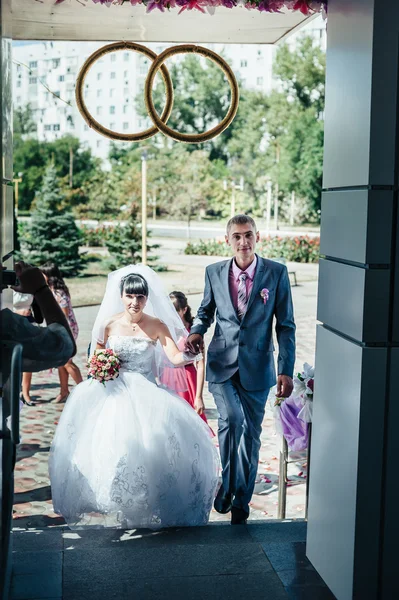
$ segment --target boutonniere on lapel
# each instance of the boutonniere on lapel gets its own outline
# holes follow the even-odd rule
[[[260,295],[265,305],[269,298],[269,290],[267,288],[263,288],[260,293]]]

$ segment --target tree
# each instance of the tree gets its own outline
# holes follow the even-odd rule
[[[100,160],[92,156],[91,150],[82,147],[78,138],[70,135],[66,135],[52,142],[39,141],[35,135],[36,129],[31,108],[28,104],[25,108],[17,109],[14,113],[14,138],[13,142],[14,162],[14,173],[22,173],[22,180],[19,186],[19,209],[24,210],[29,210],[35,197],[36,192],[40,189],[47,164],[52,160],[55,165],[57,175],[61,180],[60,184],[64,191],[64,201],[71,206],[88,202],[88,182],[100,166]],[[73,176],[71,189],[69,179],[71,151],[73,160]]]
[[[101,161],[97,158],[93,156],[90,149],[82,147],[80,140],[72,135],[66,134],[56,140],[46,143],[45,149],[48,161],[51,160],[55,163],[57,173],[60,178],[63,178],[63,182],[65,186],[69,186],[70,162],[72,152],[73,166],[72,188],[82,188],[101,165]]]
[[[268,130],[267,114],[269,109],[269,100],[265,93],[248,90],[243,90],[239,108],[234,125],[234,132],[228,143],[228,150],[230,158],[229,175],[237,182],[242,178],[244,182],[244,191],[242,195],[240,210],[251,212],[255,214],[262,214],[266,187],[265,172],[266,141]]]
[[[231,182],[244,180],[244,190],[236,193],[236,210],[262,215],[266,206],[267,178],[280,186],[280,217],[288,216],[292,190],[296,192],[297,216],[302,221],[318,221],[320,208],[323,136],[324,87],[325,55],[312,39],[304,37],[294,49],[284,45],[277,53],[274,70],[279,84],[269,95],[241,86],[238,112],[230,127],[218,137],[203,144],[179,144],[161,135],[145,141],[148,157],[148,195],[155,200],[158,213],[188,220],[204,213],[209,216],[228,216],[230,212]],[[229,102],[229,88],[222,72],[212,62],[188,56],[172,66],[170,72],[176,88],[173,112],[168,122],[171,127],[186,133],[199,132],[211,127],[225,116]],[[117,217],[121,206],[141,202],[141,146],[133,144],[129,146],[112,146],[110,152],[111,172],[92,185],[87,211],[101,218],[111,215]],[[162,108],[164,89],[161,81],[154,89],[154,103],[160,113]],[[136,101],[140,114],[147,115],[141,94]],[[223,190],[223,180],[228,180],[227,192]]]
[[[123,224],[116,225],[112,231],[107,237],[106,246],[110,254],[109,266],[112,270],[123,266],[140,263],[142,259],[142,229],[141,224],[138,218],[138,212],[137,205],[133,205],[129,211],[127,222]],[[158,244],[147,244],[147,253],[160,247]],[[152,263],[156,261],[158,257],[146,255],[148,263]],[[147,238],[151,235],[147,230]]]
[[[39,266],[48,261],[55,262],[65,276],[75,276],[82,270],[84,262],[79,250],[81,235],[71,212],[67,209],[62,207],[64,200],[54,164],[50,163],[46,169],[41,190],[38,196],[35,209],[32,213],[31,222],[24,232],[24,237],[20,240],[24,256],[31,263]]]
[[[225,163],[220,160],[210,161],[207,152],[203,150],[189,151],[186,145],[180,144],[174,144],[170,147],[147,147],[147,186],[149,199],[155,201],[158,213],[167,214],[172,217],[185,219],[189,222],[193,216],[212,211],[216,214],[221,214],[227,203],[227,196],[222,184],[226,171]],[[120,187],[121,196],[126,204],[139,203],[141,198],[141,164],[132,159],[132,166],[124,172]]]
[[[278,181],[281,195],[289,198],[292,191],[296,192],[300,206],[300,216],[303,221],[319,222],[322,182],[323,136],[324,127],[323,118],[325,91],[325,53],[314,41],[312,37],[304,36],[293,50],[286,44],[277,51],[274,67],[274,74],[278,79],[280,86],[269,95],[269,109],[267,114],[268,146],[265,164],[274,182]]]
[[[226,195],[220,178],[220,161],[210,161],[205,150],[186,151],[184,145],[174,149],[173,160],[175,183],[169,207],[169,215],[179,218],[184,218],[187,222],[188,228],[193,217],[218,206],[219,210],[226,204]]]
[[[108,171],[97,169],[85,184],[85,202],[76,207],[76,212],[80,218],[92,218],[102,220],[119,219],[121,214],[121,207],[124,203],[121,187],[122,183],[121,174],[115,169]]]
[[[240,101],[236,117],[228,129],[215,139],[203,144],[184,145],[185,150],[195,153],[201,151],[206,154],[211,162],[208,170],[215,179],[212,194],[207,199],[206,210],[209,215],[226,216],[230,214],[230,185],[227,193],[223,191],[223,179],[239,181],[244,176],[244,191],[237,194],[239,210],[261,213],[266,188],[264,163],[267,128],[266,116],[268,108],[268,98],[264,93],[247,89],[240,85]],[[230,96],[229,87],[222,71],[213,63],[199,59],[194,56],[188,56],[171,67],[171,76],[176,88],[173,109],[168,125],[182,132],[188,133],[205,131],[223,119],[228,109]],[[162,109],[164,92],[163,83],[159,81],[154,90],[154,101],[158,111]],[[164,139],[162,150],[168,149],[175,155],[177,151],[177,144]],[[140,112],[144,116],[146,112],[142,97],[138,96],[136,101]],[[171,199],[168,203],[168,211],[176,203]]]
[[[44,148],[40,142],[35,138],[31,138],[24,140],[20,137],[16,136],[14,139],[14,152],[13,157],[15,173],[22,173],[22,180],[19,186],[19,210],[28,210],[32,204],[35,194],[40,188],[43,179],[45,160]]]
[[[218,66],[209,60],[200,59],[193,55],[189,55],[175,64],[169,69],[174,87],[174,100],[172,113],[168,121],[170,127],[184,133],[199,133],[207,130],[222,120],[227,113],[230,101],[230,93],[229,86],[224,74]],[[226,146],[234,131],[231,126],[219,136],[208,142],[197,144],[187,145],[190,151],[201,149],[207,152],[211,160],[219,158],[227,162],[228,154]],[[164,105],[165,88],[161,79],[154,89],[154,103],[160,115]],[[136,107],[141,116],[148,117],[142,93],[136,97]],[[165,138],[157,136],[166,146],[167,142]]]
[[[33,118],[33,112],[29,103],[23,107],[18,107],[14,109],[13,114],[13,128],[14,140],[16,136],[26,136],[37,131],[37,126]]]

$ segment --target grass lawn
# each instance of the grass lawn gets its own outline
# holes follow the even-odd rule
[[[70,291],[73,306],[75,307],[100,304],[104,294],[109,270],[106,266],[105,262],[100,256],[91,256],[89,261],[81,275],[77,277],[65,279]]]
[[[106,262],[106,257],[93,254],[89,256],[89,261],[81,275],[73,278],[66,278],[66,282],[69,288],[73,307],[92,305],[96,305],[100,304],[104,294],[107,280],[107,276],[110,270]],[[172,263],[168,260],[168,270],[157,273],[163,281],[165,288],[167,292],[177,289],[189,294],[202,292],[204,273],[204,266],[194,266],[187,270],[187,265],[173,264],[176,260],[172,260]]]

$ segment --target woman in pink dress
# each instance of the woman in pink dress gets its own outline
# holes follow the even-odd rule
[[[78,324],[72,307],[71,300],[68,288],[57,266],[52,263],[47,263],[41,269],[46,280],[55,298],[66,316],[72,333],[75,340],[77,339],[79,331]],[[79,367],[70,359],[64,366],[58,368],[60,384],[60,392],[56,398],[55,403],[63,402],[67,399],[69,392],[68,380],[70,375],[77,385],[83,381]]]
[[[185,366],[188,390],[178,394],[187,401],[194,409],[201,418],[207,423],[207,419],[205,413],[205,407],[203,399],[203,392],[205,376],[205,364],[204,357],[194,363],[191,363]],[[175,307],[187,330],[190,331],[194,319],[191,313],[191,309],[184,293],[178,291],[174,291],[169,295]]]

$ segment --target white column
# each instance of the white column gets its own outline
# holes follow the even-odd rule
[[[399,363],[399,240],[397,181],[398,158],[398,71],[399,3],[395,0],[329,0],[328,27],[324,166],[321,233],[321,253],[318,306],[318,319],[322,324],[317,328],[316,371],[307,547],[307,555],[338,600],[386,600],[399,597],[399,580],[397,566],[399,528],[396,460],[399,455],[399,393],[396,388]]]

